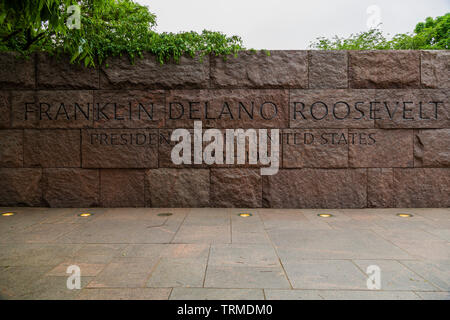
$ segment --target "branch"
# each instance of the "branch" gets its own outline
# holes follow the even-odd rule
[[[2,37],[2,41],[6,42],[14,36],[23,31],[23,29],[19,29],[15,31],[8,35],[4,37]]]
[[[38,41],[41,37],[45,35],[45,32],[43,32],[32,38],[30,37],[30,33],[28,33],[27,38],[27,43],[24,49],[25,50],[29,49],[32,44]]]

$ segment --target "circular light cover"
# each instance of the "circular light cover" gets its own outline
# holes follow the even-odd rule
[[[250,213],[239,213],[238,216],[243,217],[249,217],[253,215]]]
[[[160,216],[170,216],[173,214],[171,213],[160,213],[156,215]]]
[[[402,218],[409,218],[414,216],[412,214],[404,213],[400,213],[396,215]]]
[[[13,216],[16,214],[13,212],[4,212],[6,213],[2,213],[2,216],[8,217],[9,216]]]
[[[331,214],[325,213],[321,213],[323,214],[318,214],[318,216],[324,218],[329,218],[334,216]]]
[[[78,215],[81,217],[89,217],[93,215],[92,213],[82,213]]]

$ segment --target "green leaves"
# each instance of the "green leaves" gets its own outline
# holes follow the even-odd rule
[[[326,50],[387,50],[392,49],[397,50],[442,49],[449,49],[450,45],[450,12],[442,16],[435,18],[428,17],[425,22],[419,22],[414,29],[414,34],[409,33],[396,35],[389,41],[379,29],[372,29],[368,31],[350,35],[347,39],[336,36],[331,39],[320,37],[310,44],[311,48]]]
[[[130,0],[44,0],[28,1],[0,0],[0,19],[2,23],[0,29],[0,50],[17,51],[27,55],[35,51],[45,51],[56,54],[64,53],[69,55],[72,63],[82,63],[88,67],[105,61],[107,57],[127,54],[132,61],[146,52],[154,54],[159,62],[163,63],[170,60],[179,61],[180,57],[184,55],[201,57],[207,54],[225,55],[234,54],[243,49],[242,40],[236,36],[229,37],[219,32],[204,31],[200,34],[195,32],[171,33],[156,33],[152,29],[156,24],[156,16],[145,7]],[[70,29],[66,24],[69,17],[66,9],[73,4],[79,5],[81,14],[81,29]]]

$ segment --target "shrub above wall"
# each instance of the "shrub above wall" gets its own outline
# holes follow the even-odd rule
[[[171,62],[161,65],[153,55],[146,54],[132,66],[127,57],[109,58],[100,68],[86,68],[38,52],[25,61],[12,53],[0,53],[0,206],[18,206],[87,207],[91,206],[212,207],[337,208],[386,207],[450,207],[450,132],[449,79],[450,51],[272,51],[270,55],[245,51],[227,59],[209,55],[202,59],[183,56],[178,64]],[[280,170],[273,176],[260,176],[259,165],[240,165],[174,165],[169,155],[175,143],[170,141],[170,133],[177,128],[193,129],[194,121],[202,121],[203,128],[281,129]]]

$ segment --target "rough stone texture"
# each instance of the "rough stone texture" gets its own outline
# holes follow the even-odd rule
[[[10,126],[10,96],[9,92],[5,91],[0,91],[0,128],[9,128]]]
[[[368,168],[368,176],[367,207],[376,207],[385,208],[394,207],[395,205],[394,183],[393,178],[394,177],[392,168]]]
[[[144,194],[144,177],[145,175],[143,170],[132,170],[102,169],[100,173],[101,206],[106,207],[145,207]]]
[[[152,207],[209,207],[210,184],[210,175],[209,170],[203,169],[152,169],[146,171],[145,182],[145,193],[146,205]]]
[[[100,90],[94,92],[94,103],[97,108],[99,107],[103,110],[103,114],[109,118],[107,119],[103,116],[94,119],[94,127],[99,128],[159,128],[164,126],[165,110],[165,100],[164,91],[123,90],[119,91],[115,90]],[[131,106],[131,120],[130,117],[130,104]]]
[[[370,118],[370,101],[373,101],[375,97],[375,90],[354,90],[338,89],[318,90],[290,90],[290,128],[374,128],[374,120]],[[348,110],[347,105],[337,102],[345,102],[349,104],[350,112],[347,116]],[[326,105],[326,109],[322,102]],[[344,118],[342,120],[336,118]],[[357,108],[354,107],[357,103]]]
[[[63,130],[59,129],[45,130],[24,129],[24,167],[80,167],[81,163],[80,148],[80,130]]]
[[[349,84],[350,88],[420,88],[420,51],[396,51],[349,51]]]
[[[333,89],[348,88],[348,56],[346,51],[328,51],[314,50],[309,52],[309,88],[314,89],[335,88]]]
[[[97,89],[99,86],[99,72],[98,68],[86,67],[84,65],[75,63],[71,64],[69,57],[61,56],[62,57],[51,56],[45,53],[38,53],[36,58],[37,62],[37,87],[42,89],[46,88],[51,89]]]
[[[201,164],[194,164],[194,143],[191,144],[191,164],[174,164],[171,158],[171,154],[172,150],[179,141],[171,141],[171,135],[175,129],[160,129],[159,132],[160,139],[159,150],[159,167],[176,168],[229,168],[238,167],[247,168],[251,167],[256,168],[265,167],[269,165],[262,165],[259,161],[255,164],[250,164],[248,160],[249,158],[249,146],[248,139],[246,140],[245,149],[245,155],[246,159],[244,164],[237,164],[238,154],[236,144],[237,138],[235,138],[234,159],[233,164],[226,164],[226,151],[223,152],[223,164],[206,164],[203,159]],[[225,145],[226,143],[226,129],[220,129],[223,139]],[[280,161],[280,167],[282,162],[281,136],[280,139],[279,153]],[[208,141],[203,141],[203,151],[205,147],[211,143]],[[271,143],[268,142],[268,153],[270,156],[271,148]],[[190,133],[193,140],[193,129],[187,129]],[[259,134],[258,129],[255,129],[258,136]],[[270,128],[266,134],[270,135]],[[202,130],[203,134],[204,134],[206,130]]]
[[[404,169],[394,169],[394,177],[395,207],[416,207],[420,208],[425,207],[450,207],[450,168],[426,168]]]
[[[57,169],[44,169],[43,174],[43,200],[51,207],[94,207],[99,205],[100,196],[99,193],[99,171],[89,169],[59,168]]]
[[[381,102],[376,106],[380,108],[376,115],[375,126],[379,128],[446,128],[450,127],[450,115],[449,92],[445,90],[432,89],[424,90],[407,90],[376,90],[376,101]],[[436,108],[435,104],[430,102],[438,103]]]
[[[0,130],[0,167],[23,167],[23,130]]]
[[[450,88],[450,52],[445,50],[441,51],[421,51],[421,82],[423,87],[430,88]]]
[[[92,127],[93,119],[93,92],[89,90],[57,90],[53,91],[47,90],[41,90],[36,92],[30,91],[12,91],[12,110],[11,114],[12,120],[12,126],[16,128],[59,128],[63,129],[70,128],[79,128]],[[74,107],[77,103],[81,109],[88,114],[88,120],[79,110]],[[28,105],[28,112],[26,112],[27,103]],[[88,103],[89,105],[89,113],[88,110]]]
[[[41,190],[41,175],[42,177],[41,169],[21,168],[0,168],[0,181],[2,182],[2,186],[0,189],[0,206],[38,206],[42,205],[41,198],[42,191]]]
[[[213,57],[211,61],[211,76],[213,87],[232,88],[240,88],[244,87],[255,88],[308,88],[308,70],[307,51],[291,51],[287,50],[279,51],[275,50],[270,52],[270,56],[266,53],[262,51],[253,53],[251,52],[240,52],[237,57],[231,56],[224,60],[223,56]]]
[[[414,148],[414,165],[417,167],[450,167],[450,129],[438,129],[434,130],[419,130],[415,131]]]
[[[398,130],[364,129],[366,130],[349,130],[349,136],[355,135],[349,139],[349,167],[413,167],[413,130]]]
[[[153,168],[158,167],[158,130],[133,129],[87,129],[82,131],[82,168]]]
[[[34,65],[35,57],[34,55],[28,58],[24,58],[20,56],[20,54],[9,52],[2,52],[0,55],[0,89],[31,89],[35,88],[35,69]]]
[[[203,168],[206,166],[203,164],[194,164],[194,147],[192,142],[191,149],[191,164],[182,164],[178,165],[174,164],[171,158],[171,154],[173,147],[179,142],[175,141],[171,141],[171,137],[172,133],[175,129],[160,129],[159,132],[158,161],[158,166],[161,168]],[[193,129],[187,130],[190,132],[192,137],[193,133]]]
[[[340,143],[343,135],[347,141],[348,130],[344,129],[297,129],[295,130],[283,130],[282,135],[283,168],[300,168],[304,167],[317,168],[332,168],[347,167],[348,163],[348,147],[347,142]]]
[[[275,175],[263,177],[263,203],[264,207],[278,208],[362,208],[366,206],[366,198],[367,176],[366,169],[282,169]]]
[[[230,207],[247,208],[245,207],[256,208],[262,206],[262,179],[258,169],[238,169],[211,169],[211,206],[216,207]]]
[[[180,64],[171,62],[161,66],[150,53],[130,64],[127,57],[110,58],[101,69],[88,69],[39,53],[26,60],[16,59],[16,54],[0,53],[0,180],[4,186],[0,193],[0,205],[58,206],[177,207],[232,207],[341,208],[421,206],[426,207],[448,207],[450,158],[449,51],[272,51],[270,57],[262,53],[240,52],[238,58],[204,57],[204,61],[182,57]],[[173,129],[185,128],[193,132],[194,121],[202,121],[203,130],[214,128],[224,133],[225,129],[279,129],[282,134],[280,149],[280,171],[274,176],[261,176],[260,164],[237,164],[173,164],[170,153],[176,142],[169,141]]]
[[[179,63],[173,62],[166,62],[162,64],[156,61],[155,57],[149,54],[144,54],[143,59],[137,58],[134,64],[131,64],[129,58],[125,56],[112,58],[107,59],[106,64],[101,68],[100,77],[100,85],[101,89],[150,89],[173,88],[207,88],[209,84],[209,77],[210,65],[208,56],[204,56],[201,63],[199,58],[181,57]]]
[[[172,128],[193,128],[195,121],[202,121],[203,127],[224,128],[284,128],[288,127],[288,90],[267,89],[263,90],[241,89],[222,89],[220,90],[171,90],[166,97],[166,126]],[[253,104],[253,119],[251,118],[252,112],[252,102]],[[276,114],[274,108],[273,103],[276,107]],[[239,103],[243,104],[243,108]],[[244,110],[244,106],[248,112]]]

